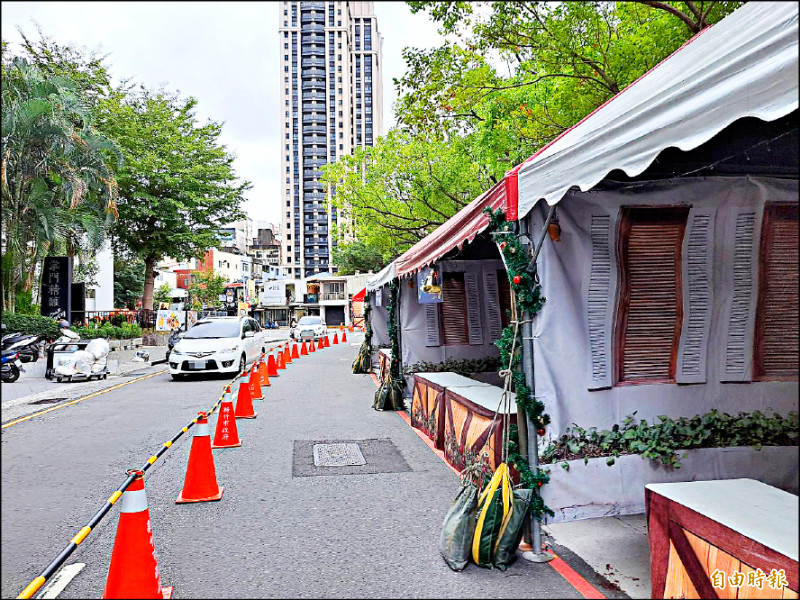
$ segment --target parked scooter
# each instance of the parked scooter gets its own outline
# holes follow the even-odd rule
[[[0,352],[0,380],[3,382],[13,383],[20,377],[20,373],[24,371],[18,352],[8,350]]]
[[[182,325],[180,328],[174,329],[168,339],[166,357],[167,361],[173,348],[180,340],[184,332]]]
[[[13,351],[19,353],[19,357],[22,362],[36,362],[39,358],[42,344],[45,340],[44,336],[39,336],[14,332],[3,335],[0,344],[0,350],[5,351]],[[6,330],[4,323],[1,329]]]

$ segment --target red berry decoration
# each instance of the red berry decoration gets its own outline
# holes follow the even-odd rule
[[[546,431],[545,432],[545,428],[541,428],[537,429],[537,434],[540,436],[544,436]]]
[[[500,249],[502,250],[503,249],[507,246],[507,244],[506,242],[502,242],[500,245]]]
[[[542,481],[537,481],[538,488],[539,487],[543,486],[542,485]]]
[[[512,280],[514,284],[518,284],[521,282],[521,278],[519,275],[515,275]]]

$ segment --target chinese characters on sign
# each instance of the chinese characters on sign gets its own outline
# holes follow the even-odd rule
[[[712,585],[716,588],[721,589],[725,589],[727,583],[733,588],[740,588],[744,586],[763,589],[765,582],[771,589],[781,589],[788,585],[785,569],[778,570],[772,569],[769,575],[765,574],[759,567],[753,571],[747,572],[746,574],[739,571],[734,571],[729,577],[723,570],[717,569],[711,574]]]
[[[46,257],[44,261],[44,271],[42,275],[41,290],[41,315],[54,318],[71,320],[71,294],[72,272],[71,257]]]

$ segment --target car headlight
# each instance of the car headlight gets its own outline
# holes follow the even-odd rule
[[[234,345],[234,346],[223,349],[218,352],[220,353],[233,353],[237,352],[239,348],[238,345]]]

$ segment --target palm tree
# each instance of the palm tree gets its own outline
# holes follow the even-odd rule
[[[17,289],[31,290],[36,266],[45,256],[57,250],[73,255],[78,251],[100,247],[106,229],[116,217],[117,183],[104,157],[111,155],[121,161],[121,154],[114,143],[99,135],[91,125],[91,115],[88,105],[81,97],[75,84],[66,78],[56,76],[46,77],[40,69],[17,57],[2,67],[2,169],[0,187],[2,191],[3,309],[13,311]]]

